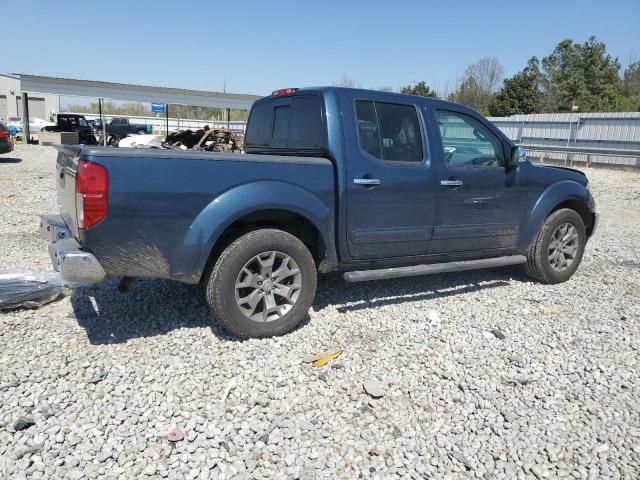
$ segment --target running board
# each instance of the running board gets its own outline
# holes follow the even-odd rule
[[[515,255],[467,261],[456,261],[444,263],[429,264],[371,270],[353,271],[344,273],[344,279],[348,282],[356,282],[385,279],[432,274],[489,268],[507,266],[526,263],[526,257],[522,255]]]

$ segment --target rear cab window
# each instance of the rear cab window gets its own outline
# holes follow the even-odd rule
[[[321,98],[318,94],[301,93],[292,96],[268,98],[257,102],[253,107],[249,117],[245,142],[245,152],[250,153],[275,153],[283,155],[326,156],[322,103]]]

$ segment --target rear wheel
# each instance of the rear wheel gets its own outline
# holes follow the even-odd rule
[[[231,333],[242,338],[260,338],[280,335],[290,332],[304,319],[314,299],[317,279],[316,267],[311,253],[299,239],[283,231],[274,229],[262,229],[245,234],[229,245],[220,256],[206,279],[205,290],[208,305],[222,326]]]
[[[525,266],[526,273],[530,276],[543,282],[553,284],[567,281],[577,269],[581,261],[586,243],[586,235],[584,223],[580,215],[572,209],[560,209],[549,216],[542,225],[534,242],[527,255],[527,262]]]

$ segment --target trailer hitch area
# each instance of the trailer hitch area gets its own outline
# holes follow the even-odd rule
[[[134,277],[122,277],[117,287],[117,289],[120,293],[124,293],[128,292],[132,283],[134,279]]]

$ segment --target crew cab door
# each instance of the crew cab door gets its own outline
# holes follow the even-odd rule
[[[507,149],[500,137],[489,125],[474,115],[451,106],[446,109],[435,109],[433,119],[440,134],[440,145],[434,149],[434,156],[438,156],[438,186],[436,222],[430,254],[478,251],[503,251],[515,248],[526,202],[526,179],[520,168],[507,167]]]
[[[348,94],[342,98],[343,123],[345,135],[346,157],[346,225],[347,245],[350,257],[355,260],[366,260],[403,257],[426,254],[431,237],[435,218],[434,178],[431,172],[423,119],[419,110],[414,104],[389,96],[388,101],[383,95],[358,92],[352,95]]]

